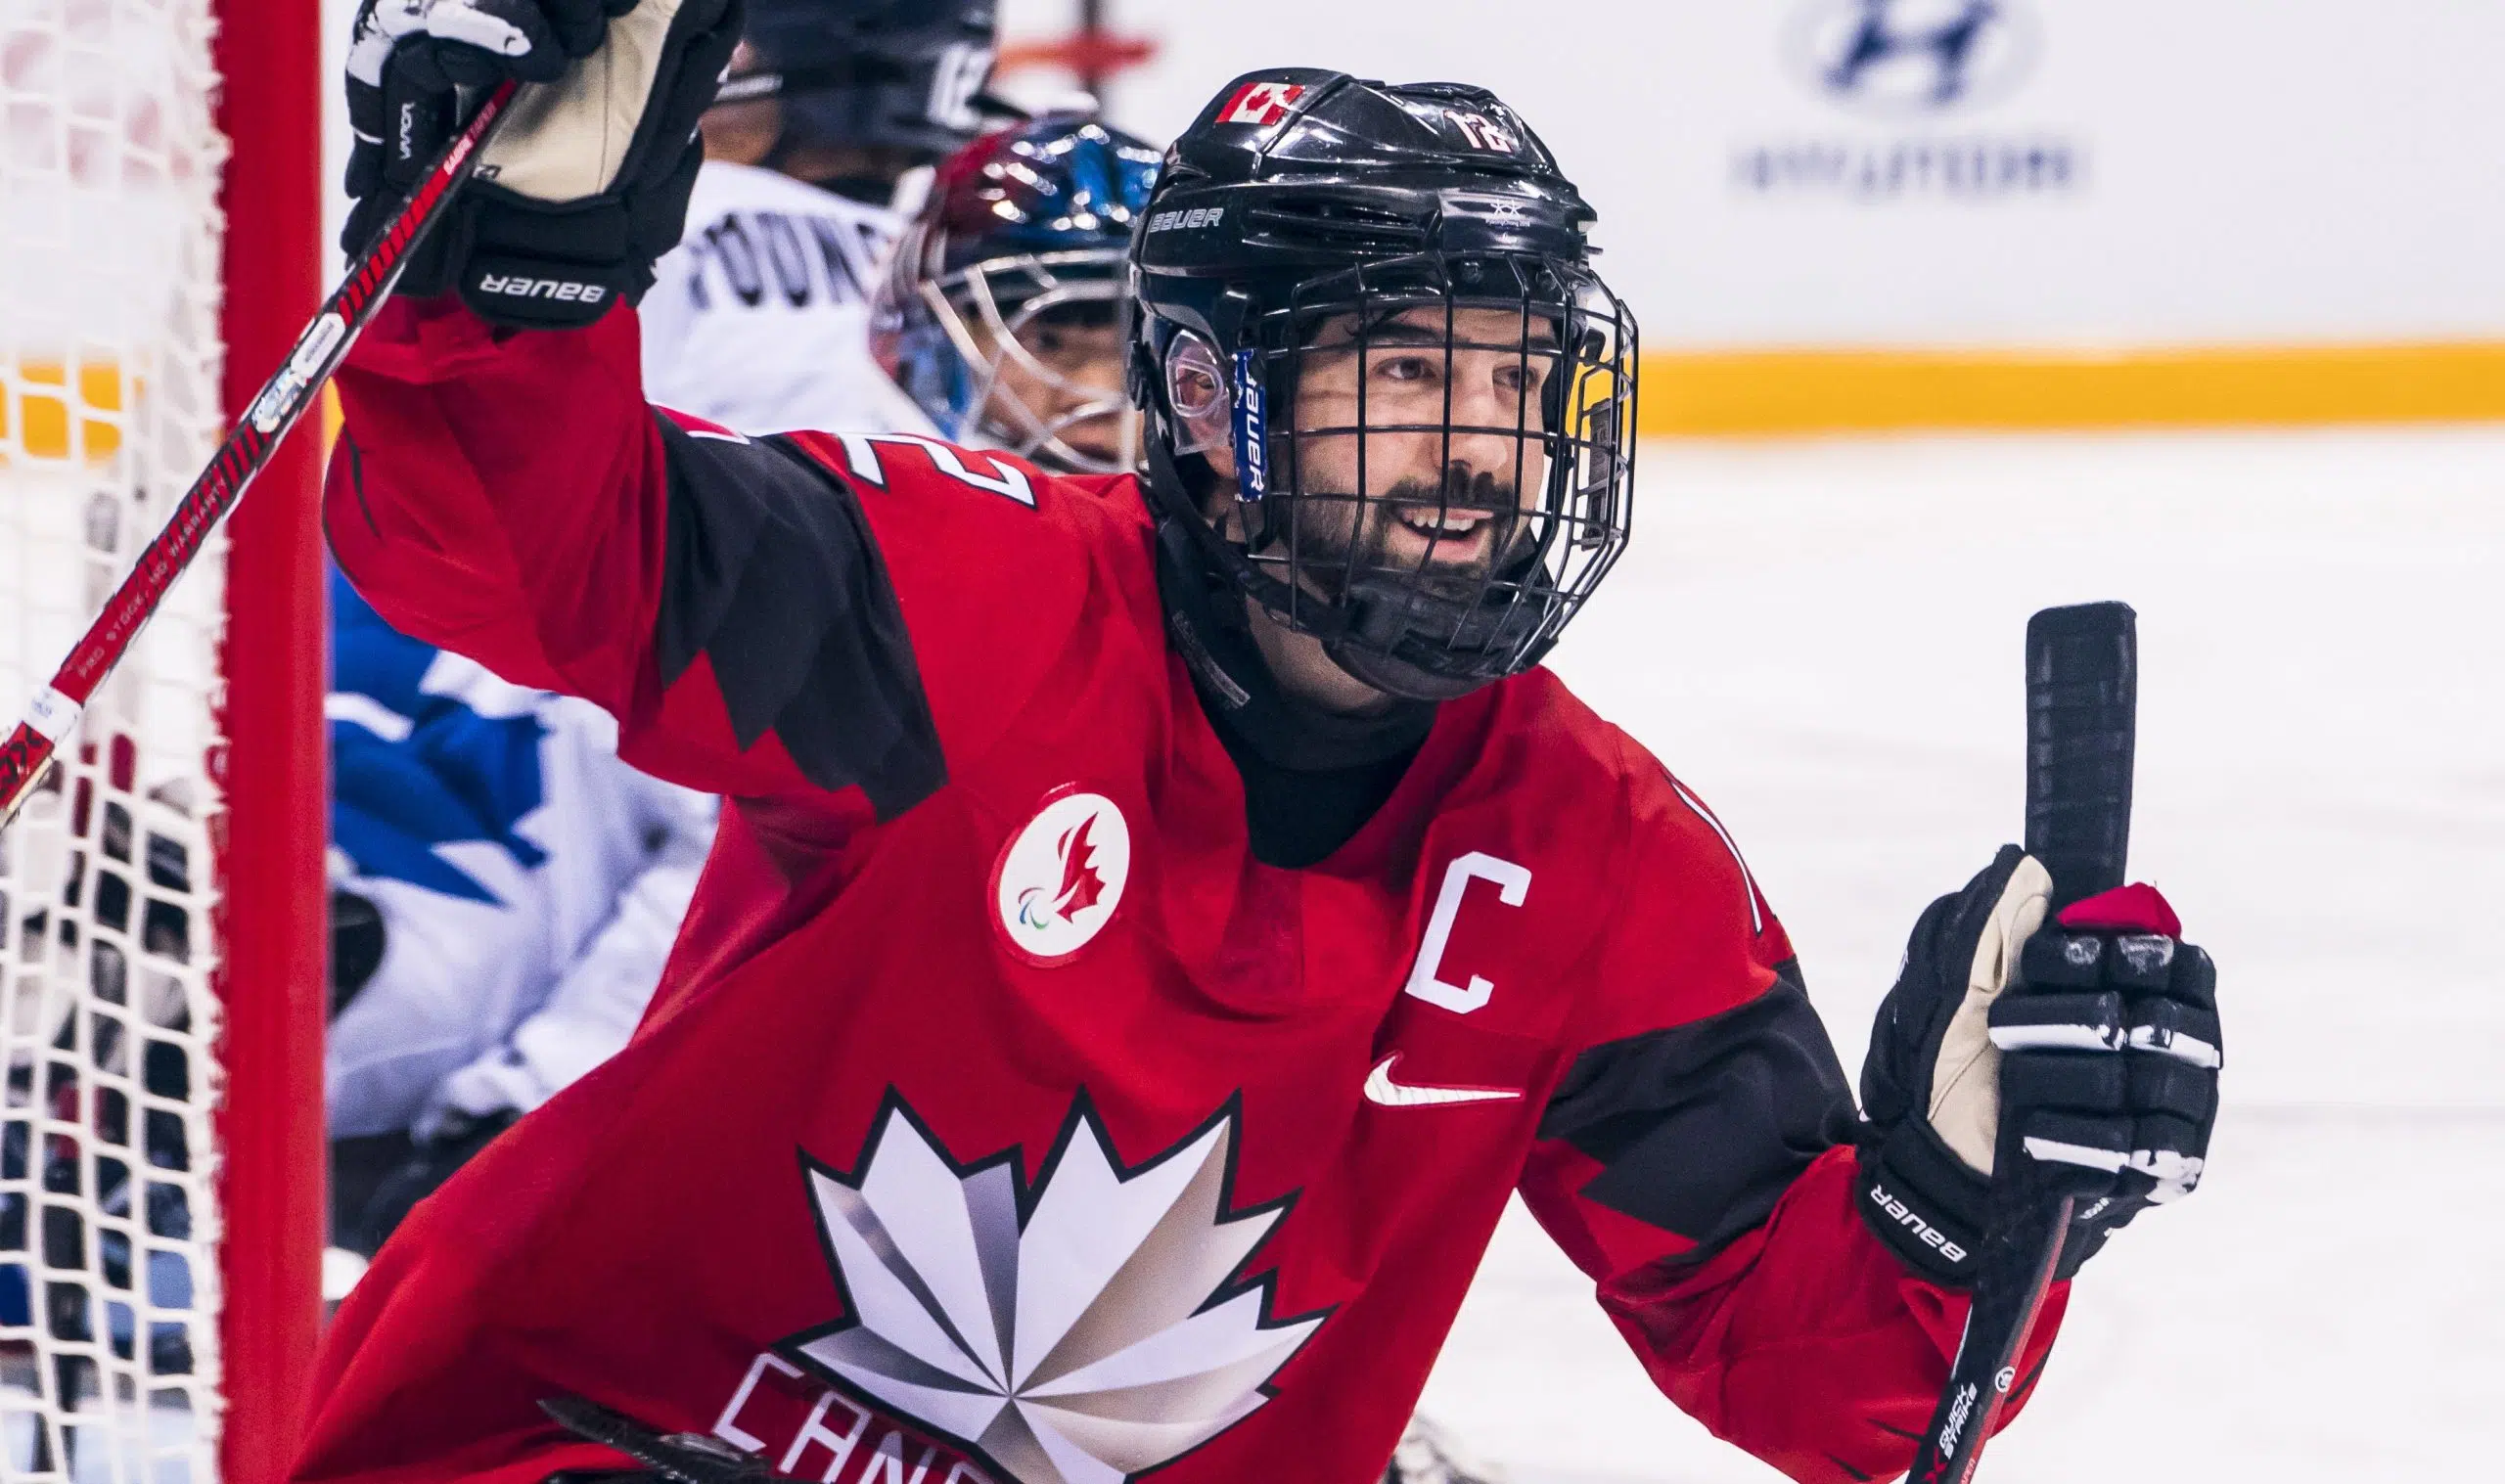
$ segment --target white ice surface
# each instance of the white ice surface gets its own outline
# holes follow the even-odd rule
[[[1595,706],[1651,745],[1729,824],[1789,928],[1847,1069],[1857,1073],[1872,1015],[1922,904],[1960,883],[2017,830],[2022,795],[2019,652],[2026,615],[2050,604],[2121,597],[2139,609],[2143,655],[2133,874],[2159,883],[2222,966],[2225,1109],[2206,1184],[2187,1203],[2142,1216],[2083,1275],[2038,1398],[1985,1459],[1988,1484],[2456,1480],[2491,1476],[2505,1442],[2505,428],[1646,445],[1634,551],[1562,648],[1556,665]],[[1425,1405],[1526,1484],[1763,1484],[1780,1476],[1708,1437],[1655,1393],[1568,1265],[1518,1207],[1508,1216],[1430,1386]]]

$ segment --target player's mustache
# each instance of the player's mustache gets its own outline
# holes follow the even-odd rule
[[[1511,519],[1519,510],[1519,485],[1509,472],[1501,479],[1495,471],[1480,470],[1466,463],[1447,464],[1438,478],[1410,477],[1396,482],[1380,498],[1396,507],[1414,508],[1439,505],[1448,510],[1470,510],[1482,512],[1503,519]]]
[[[1317,505],[1302,513],[1291,504],[1288,539],[1305,560],[1323,567],[1346,563],[1355,568],[1407,572],[1425,584],[1423,592],[1450,601],[1468,602],[1480,595],[1480,576],[1517,559],[1527,543],[1531,528],[1518,503],[1519,486],[1509,470],[1501,472],[1455,461],[1435,476],[1414,475],[1396,481],[1382,494],[1367,496],[1307,488],[1298,492]],[[1395,559],[1389,553],[1392,527],[1402,513],[1426,514],[1439,510],[1446,513],[1473,512],[1484,516],[1495,540],[1477,557],[1463,557],[1464,542],[1439,543],[1443,550],[1428,558],[1428,569],[1419,572],[1415,558]],[[1298,516],[1322,516],[1322,520],[1309,524]]]
[[[1478,469],[1464,462],[1447,465],[1438,476],[1411,475],[1398,480],[1378,495],[1360,495],[1350,489],[1305,487],[1295,492],[1306,498],[1409,509],[1439,506],[1452,511],[1475,510],[1507,519],[1519,515],[1519,486],[1509,471],[1500,476],[1497,472]]]

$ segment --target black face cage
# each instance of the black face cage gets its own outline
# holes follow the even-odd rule
[[[1249,560],[1256,598],[1294,627],[1320,637],[1343,667],[1380,689],[1430,700],[1455,695],[1536,664],[1616,562],[1627,542],[1634,449],[1637,331],[1630,311],[1585,265],[1554,257],[1431,253],[1377,262],[1298,284],[1286,305],[1260,314],[1237,359],[1235,447]]]

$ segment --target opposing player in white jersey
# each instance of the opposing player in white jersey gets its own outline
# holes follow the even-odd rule
[[[646,385],[655,402],[756,432],[804,427],[883,429],[898,426],[898,411],[866,354],[867,301],[901,226],[898,194],[1005,110],[982,93],[993,56],[993,0],[750,0],[740,45],[717,100],[702,120],[706,149],[679,247],[660,258],[641,306]]]
[[[596,706],[505,683],[475,662],[396,633],[335,574],[331,586],[335,671],[327,707],[333,755],[334,1011],[326,1050],[327,1105],[334,1149],[334,1244],[369,1255],[409,1208],[490,1138],[626,1044],[653,993],[713,835],[714,800],[640,773],[617,760],[615,723]]]

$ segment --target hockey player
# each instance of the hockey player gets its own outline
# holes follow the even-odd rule
[[[720,98],[702,118],[706,159],[697,174],[684,240],[654,266],[658,282],[642,303],[646,390],[653,400],[741,429],[888,428],[893,411],[866,353],[866,303],[902,224],[894,211],[897,188],[969,141],[1000,107],[983,95],[993,54],[993,0],[747,0],[745,29]]]
[[[1120,311],[1130,232],[1143,213],[1160,156],[1145,143],[1083,114],[1053,114],[986,136],[944,162],[872,298],[873,350],[903,402],[885,426],[898,431],[928,430],[966,446],[1005,449],[1060,472],[1112,472],[1136,467],[1138,422],[1121,385],[1125,347]],[[1384,1473],[1386,1484],[1481,1484],[1493,1476],[1434,1422],[1418,1417],[1404,1432]]]
[[[1148,475],[1052,476],[1014,457],[852,433],[752,440],[644,403],[629,300],[675,225],[680,146],[730,43],[715,0],[646,0],[600,34],[549,0],[434,0],[412,68],[560,79],[488,155],[499,174],[352,358],[326,518],[342,566],[386,615],[524,683],[573,691],[614,712],[629,761],[733,800],[662,991],[630,1048],[520,1124],[410,1219],[333,1327],[298,1478],[528,1481],[629,1463],[551,1423],[540,1403],[584,1398],[650,1425],[641,1452],[738,1450],[790,1476],[838,1481],[1364,1480],[1380,1473],[1508,1193],[1520,1188],[1666,1394],[1725,1437],[1803,1480],[1870,1479],[1902,1469],[1954,1342],[1991,1170],[2033,1157],[2071,1166],[2083,1201],[2064,1280],[2125,1220],[2192,1187],[2215,1110],[2212,971],[2145,886],[2091,899],[2048,924],[2044,870],[2013,847],[1922,917],[1853,1105],[1779,924],[1718,823],[1637,744],[1579,706],[1537,662],[1605,575],[1629,527],[1633,325],[1591,270],[1588,208],[1513,111],[1483,90],[1276,68],[1229,84],[1175,144],[1134,244],[1131,390],[1144,415]],[[516,304],[495,290],[518,265],[573,292]]]
[[[1062,112],[986,135],[944,162],[872,296],[870,340],[875,360],[908,402],[879,427],[911,431],[919,423],[952,443],[1004,450],[1063,472],[1120,472],[1137,467],[1137,420],[1123,385],[1122,297],[1128,242],[1159,167],[1157,150],[1083,113]]]

